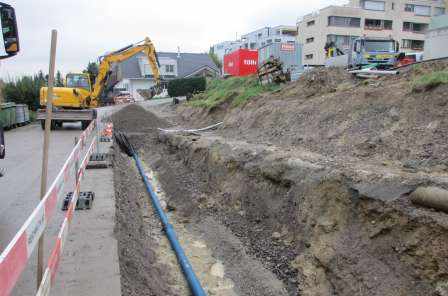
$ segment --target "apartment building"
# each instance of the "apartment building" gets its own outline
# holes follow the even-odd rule
[[[218,57],[222,61],[224,55],[229,53],[237,49],[242,48],[248,49],[257,50],[269,44],[276,43],[289,43],[294,44],[297,40],[297,27],[293,26],[279,25],[281,26],[269,27],[265,27],[246,34],[242,35],[240,40],[232,41],[226,41],[216,44],[212,46],[213,51]]]
[[[237,41],[224,41],[219,43],[212,46],[212,50],[216,55],[219,59],[221,61],[223,61],[223,56],[237,49],[241,48],[241,41],[239,40]]]
[[[275,43],[289,43],[294,44],[297,40],[297,26],[277,26],[275,27],[267,27],[259,29],[241,36],[242,49],[244,48],[256,50],[268,44]]]
[[[448,47],[448,15],[447,14],[433,17],[428,30],[426,34],[425,44],[424,59],[428,59],[443,58],[448,56],[447,45]]]
[[[445,2],[441,0],[386,0],[382,1],[358,0],[350,0],[349,4],[342,6],[330,6],[322,9],[317,12],[306,15],[297,22],[299,43],[303,44],[303,64],[314,65],[325,65],[325,44],[329,41],[333,41],[341,50],[345,51],[349,49],[350,40],[362,36],[385,38],[391,37],[400,43],[401,50],[407,52],[424,51],[425,34],[432,17],[445,14]]]

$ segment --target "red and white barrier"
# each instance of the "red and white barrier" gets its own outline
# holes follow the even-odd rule
[[[102,133],[102,135],[108,137],[112,137],[113,133],[113,123],[107,123],[105,128]]]
[[[88,128],[81,134],[80,139],[74,148],[60,171],[44,197],[39,203],[32,213],[5,249],[0,256],[0,296],[8,296],[11,292],[24,269],[41,236],[52,217],[59,198],[63,192],[64,187],[69,179],[74,164],[79,160],[82,150],[85,146],[87,138],[90,136],[95,127],[95,121],[92,121]],[[80,169],[84,170],[87,163],[84,163],[85,158]],[[90,146],[89,152],[91,152]]]
[[[79,196],[80,190],[81,181],[83,176],[91,154],[92,154],[95,148],[96,140],[97,139],[93,139],[88,151],[80,166],[78,173],[79,178],[70,203],[63,222],[60,229],[55,245],[50,256],[46,270],[38,291],[36,296],[45,296],[50,295],[51,286],[54,284],[55,280],[56,273],[65,243],[69,228],[76,206],[77,201]]]

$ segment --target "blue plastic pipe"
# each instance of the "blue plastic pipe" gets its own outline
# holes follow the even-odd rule
[[[191,290],[194,296],[206,296],[206,295],[190,264],[188,259],[185,254],[176,236],[175,230],[169,222],[167,217],[164,212],[161,206],[158,198],[156,194],[152,189],[152,187],[146,175],[141,162],[136,152],[133,156],[139,171],[142,177],[153,204],[160,219],[171,246],[173,249]]]

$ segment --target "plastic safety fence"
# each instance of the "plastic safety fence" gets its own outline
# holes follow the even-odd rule
[[[26,266],[28,261],[45,229],[51,220],[58,200],[63,192],[64,187],[70,178],[73,167],[80,160],[80,155],[85,147],[88,139],[95,127],[95,121],[92,121],[88,128],[82,133],[78,142],[67,159],[62,168],[42,199],[2,253],[0,256],[0,296],[9,296]]]
[[[55,246],[54,247],[49,258],[47,266],[41,283],[38,291],[36,295],[43,296],[50,295],[51,286],[55,283],[55,278],[62,252],[64,247],[68,232],[69,228],[76,206],[76,204],[80,194],[80,187],[83,176],[91,154],[92,154],[95,148],[96,139],[94,138],[85,157],[82,162],[78,172],[78,181],[74,190],[73,195],[64,219],[59,231]]]

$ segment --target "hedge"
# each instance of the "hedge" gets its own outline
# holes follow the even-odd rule
[[[171,80],[168,84],[168,96],[173,97],[186,96],[190,94],[194,94],[200,92],[205,91],[206,87],[206,77],[198,77],[196,78],[186,78]]]

